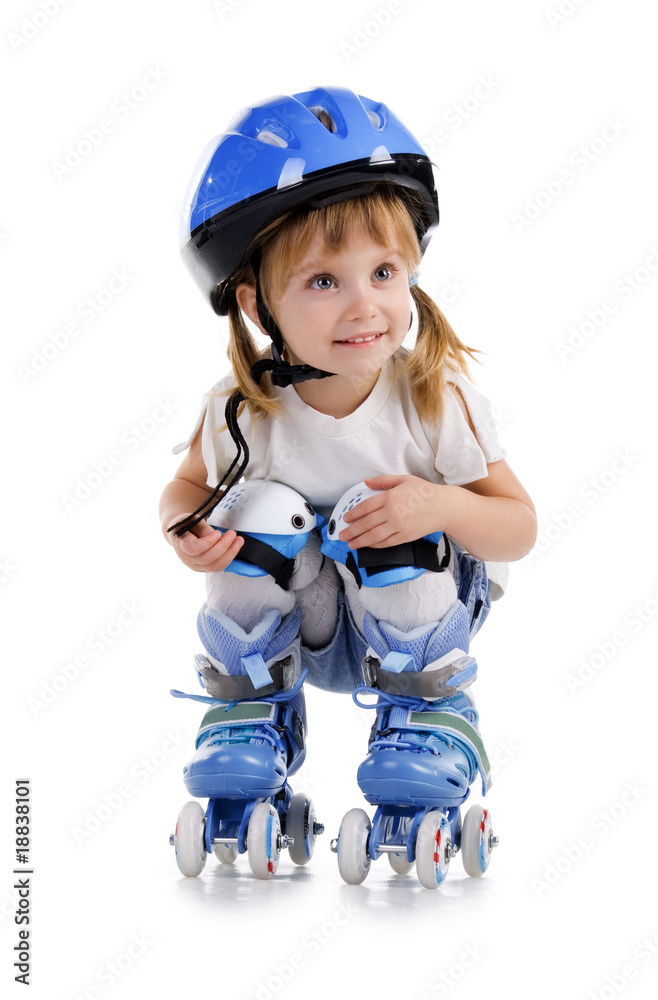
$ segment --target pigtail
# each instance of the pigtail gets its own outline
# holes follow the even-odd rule
[[[468,357],[475,362],[478,351],[467,346],[460,340],[443,314],[431,297],[416,284],[410,289],[417,309],[419,322],[418,333],[415,346],[403,362],[402,370],[407,376],[415,405],[421,419],[431,423],[441,419],[446,384],[445,367],[456,370],[468,377]]]
[[[241,413],[246,401],[253,419],[279,412],[281,408],[273,392],[269,375],[265,371],[258,382],[254,379],[253,370],[259,363],[272,357],[271,350],[267,348],[260,350],[247,324],[234,292],[234,287],[242,281],[253,282],[253,273],[248,264],[240,274],[232,279],[233,291],[219,286],[217,296],[222,308],[217,311],[228,317],[230,335],[227,353],[232,368],[237,389],[242,398],[236,415]],[[226,395],[235,392],[234,388],[226,391]]]
[[[278,405],[272,393],[269,377],[263,376],[258,384],[253,380],[252,369],[259,361],[272,356],[269,349],[259,350],[239,306],[235,300],[230,306],[228,316],[231,335],[227,352],[233,371],[237,386],[248,403],[254,415],[272,413],[278,411]]]
[[[411,273],[419,266],[420,253],[412,203],[407,196],[403,200],[397,192],[382,188],[366,195],[311,210],[299,210],[274,220],[259,233],[249,249],[249,259],[255,253],[262,255],[260,274],[264,303],[273,316],[277,289],[283,288],[298,259],[304,255],[318,230],[323,234],[328,250],[338,250],[351,231],[365,232],[382,245],[386,245],[392,228]],[[407,376],[414,404],[422,420],[432,423],[441,419],[446,389],[445,369],[450,368],[469,377],[468,361],[477,361],[477,351],[462,343],[435,302],[416,284],[410,289],[420,318],[416,347],[409,353],[400,350],[401,372]],[[240,283],[255,285],[255,276],[251,264],[246,262],[216,290],[217,311],[228,316],[230,331],[228,354],[241,400],[237,414],[241,413],[246,401],[253,419],[280,414],[281,405],[274,393],[265,360],[272,359],[271,349],[260,350],[236,301],[235,290]],[[252,368],[260,365],[263,373],[258,384],[253,378]]]

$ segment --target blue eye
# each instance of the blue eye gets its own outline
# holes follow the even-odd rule
[[[330,276],[326,275],[319,275],[314,278],[311,283],[311,286],[320,290],[327,290],[333,286],[333,280]]]
[[[376,269],[373,275],[376,281],[386,281],[393,276],[393,271],[391,267],[387,265],[382,265]]]

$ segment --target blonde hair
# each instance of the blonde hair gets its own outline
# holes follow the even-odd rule
[[[395,189],[379,186],[369,193],[318,208],[305,207],[295,210],[264,227],[252,245],[249,256],[260,250],[262,260],[259,279],[265,305],[274,317],[277,295],[283,291],[297,262],[305,255],[318,232],[323,236],[325,253],[339,252],[354,233],[365,235],[382,246],[389,246],[393,236],[411,275],[417,271],[421,256],[414,218],[419,209],[410,191],[402,197]],[[400,348],[396,354],[401,363],[398,373],[407,375],[414,405],[421,419],[431,423],[441,417],[446,381],[444,368],[449,367],[468,376],[467,358],[475,360],[476,351],[462,343],[434,301],[416,284],[410,290],[418,312],[418,332],[415,347],[410,352]],[[235,297],[235,290],[241,282],[255,286],[255,277],[250,264],[246,262],[220,289],[229,319],[230,339],[227,353],[232,366],[237,384],[254,417],[277,413],[281,410],[266,374],[257,386],[251,375],[251,367],[258,361],[271,355],[271,350],[260,351],[248,327]]]

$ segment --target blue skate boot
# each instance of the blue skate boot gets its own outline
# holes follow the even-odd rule
[[[184,769],[185,786],[193,796],[209,798],[206,814],[197,802],[188,802],[181,812],[174,837],[179,868],[185,876],[198,876],[212,850],[221,862],[232,863],[240,853],[247,852],[252,873],[259,878],[270,878],[276,871],[282,847],[288,847],[292,861],[304,865],[312,856],[315,838],[323,829],[315,820],[312,804],[304,794],[293,795],[287,780],[300,768],[305,756],[306,713],[302,688],[306,673],[301,670],[298,611],[294,611],[283,619],[273,610],[248,633],[219,611],[203,607],[197,625],[208,655],[197,656],[195,662],[199,678],[210,697],[172,693],[209,704],[196,738],[196,753]]]
[[[207,653],[195,658],[198,677],[207,694],[203,696],[171,692],[178,697],[190,697],[208,705],[197,736],[195,754],[183,770],[187,789],[194,797],[208,797],[206,814],[197,802],[188,802],[180,814],[175,834],[171,837],[180,870],[185,876],[198,876],[212,850],[222,863],[230,863],[246,851],[253,874],[266,880],[275,873],[282,847],[288,847],[292,861],[303,866],[311,857],[316,836],[324,829],[315,820],[312,803],[303,793],[293,795],[287,779],[299,769],[305,757],[306,713],[302,688],[306,674],[301,667],[299,611],[271,610],[247,632],[224,613],[205,605],[198,616],[198,632]],[[226,586],[231,577],[270,577],[283,592],[291,588],[297,557],[318,523],[318,515],[299,493],[280,483],[260,480],[242,481],[224,493],[207,517],[207,524],[221,532],[231,528],[245,540],[239,554],[221,575]]]
[[[299,616],[293,611],[282,623],[280,614],[272,611],[248,633],[219,611],[204,607],[199,615],[198,626],[200,636],[209,655],[196,657],[195,664],[203,685],[209,693],[222,701],[205,712],[196,740],[196,754],[184,769],[184,781],[189,792],[197,797],[267,798],[281,792],[289,775],[300,767],[305,757],[304,741],[306,726],[304,698],[300,683]]]
[[[441,621],[405,633],[366,614],[363,630],[370,645],[364,663],[365,686],[355,690],[354,699],[359,706],[377,710],[367,756],[357,771],[357,781],[367,801],[378,807],[372,824],[364,810],[351,810],[344,819],[336,846],[341,874],[347,882],[358,883],[366,877],[371,861],[386,853],[395,872],[405,873],[416,863],[418,878],[426,888],[435,888],[444,880],[450,860],[461,847],[466,872],[480,876],[488,865],[491,849],[496,844],[488,811],[476,805],[468,812],[462,829],[460,808],[467,799],[471,783],[480,775],[484,795],[490,786],[489,760],[477,728],[478,715],[466,691],[476,678],[477,663],[468,653],[470,616],[463,604],[457,600]],[[359,697],[364,693],[377,694],[377,704],[364,704]]]

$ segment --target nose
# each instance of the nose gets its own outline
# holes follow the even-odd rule
[[[348,291],[348,298],[346,306],[346,318],[349,320],[361,320],[374,317],[377,313],[377,308],[372,287],[369,279],[361,281],[356,279],[350,285]]]

